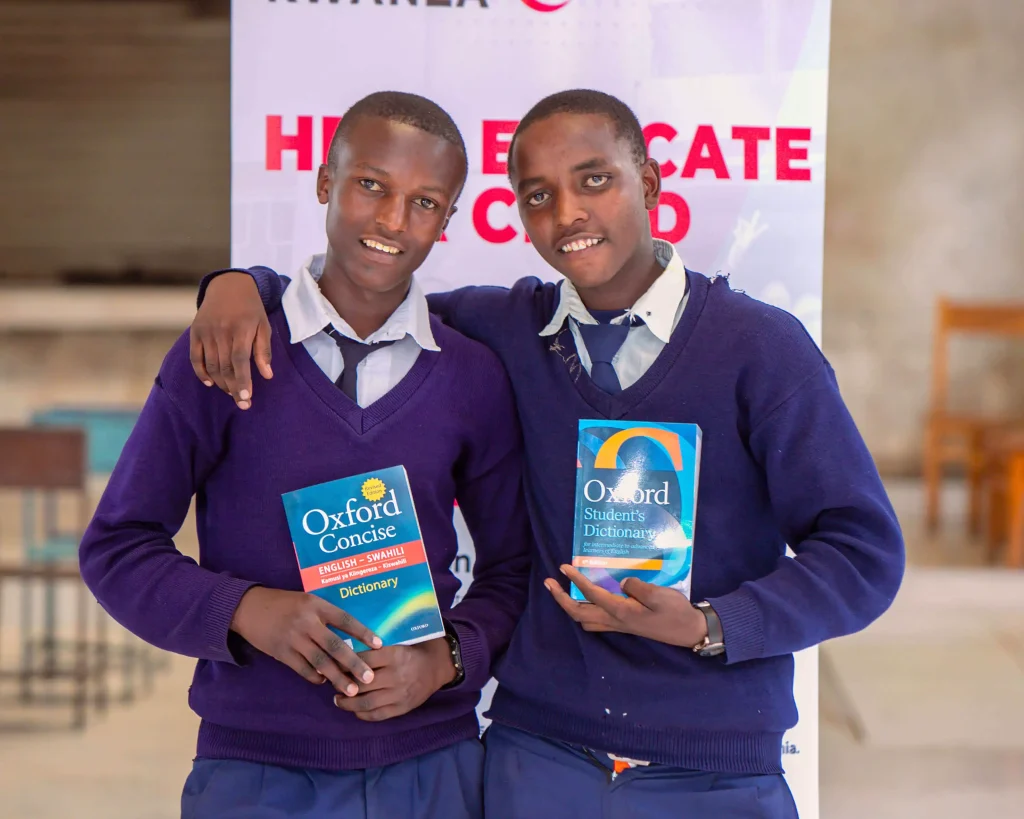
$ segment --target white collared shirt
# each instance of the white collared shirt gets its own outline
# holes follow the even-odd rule
[[[655,256],[665,270],[624,316],[614,319],[612,323],[621,323],[636,316],[643,322],[630,328],[626,340],[613,359],[612,364],[623,390],[636,383],[647,371],[668,343],[684,311],[689,295],[684,263],[669,242],[654,239]],[[578,324],[598,324],[584,305],[574,285],[567,279],[560,283],[559,301],[551,322],[540,332],[540,336],[552,336],[559,332],[568,319],[581,364],[590,375],[592,363]]]
[[[323,329],[330,324],[345,337],[368,343],[395,339],[395,344],[370,352],[357,366],[357,402],[360,407],[366,407],[378,400],[391,390],[408,374],[422,350],[439,351],[430,327],[429,311],[425,296],[414,278],[405,299],[380,328],[365,339],[361,339],[320,292],[318,282],[323,270],[324,258],[322,254],[308,258],[285,290],[280,302],[289,326],[291,343],[301,343],[322,371],[333,381],[337,381],[344,368],[344,359],[335,341]]]

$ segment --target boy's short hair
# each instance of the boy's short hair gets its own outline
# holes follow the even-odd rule
[[[632,110],[621,100],[604,92],[586,89],[572,89],[553,94],[536,103],[519,123],[509,145],[507,166],[509,177],[513,172],[513,152],[517,137],[531,125],[556,114],[592,114],[603,115],[612,121],[618,138],[623,139],[629,144],[633,160],[639,166],[648,160],[647,147],[640,122]]]
[[[329,167],[335,168],[342,143],[360,119],[371,117],[411,126],[445,140],[456,147],[468,166],[468,157],[463,137],[451,116],[436,103],[422,96],[406,92],[392,91],[373,92],[353,104],[345,113],[335,132],[329,147],[327,163]]]

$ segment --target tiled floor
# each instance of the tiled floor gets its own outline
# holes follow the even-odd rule
[[[890,489],[906,531],[912,563],[904,588],[892,609],[866,632],[823,646],[821,680],[821,816],[825,819],[943,819],[968,815],[982,819],[1019,819],[1024,816],[1024,574],[984,569],[984,549],[962,537],[958,492],[950,492],[950,519],[940,539],[924,538],[919,523],[920,489],[914,483],[894,483]],[[192,662],[176,658],[148,698],[130,707],[118,706],[80,735],[64,731],[0,733],[0,815],[6,819],[100,819],[172,819],[193,746],[196,721],[185,703]],[[0,720],[10,720],[12,709],[0,700]]]

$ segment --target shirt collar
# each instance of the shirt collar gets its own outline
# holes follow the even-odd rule
[[[671,244],[663,240],[654,239],[655,256],[665,270],[625,315],[639,317],[659,340],[666,344],[670,341],[677,311],[687,292],[688,284],[684,263]],[[548,325],[540,332],[540,336],[550,336],[560,331],[567,318],[571,317],[580,324],[596,324],[597,322],[585,307],[575,287],[569,280],[565,279],[560,284],[558,300],[554,314]]]
[[[388,340],[399,340],[408,335],[424,350],[439,351],[431,329],[429,311],[426,297],[415,278],[411,281],[408,295],[381,327],[365,339],[361,339],[321,293],[318,282],[323,271],[324,255],[320,254],[307,259],[284,292],[281,303],[289,326],[291,343],[300,343],[314,336],[330,325],[347,337],[369,343]]]

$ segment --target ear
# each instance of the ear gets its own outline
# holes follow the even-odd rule
[[[660,166],[656,160],[650,158],[639,168],[643,187],[646,209],[651,212],[657,208],[660,197],[662,180]]]
[[[435,242],[440,242],[442,236],[447,229],[452,218],[458,210],[457,206],[453,205],[452,206],[444,220]]]
[[[326,164],[321,164],[318,170],[316,186],[317,198],[320,204],[324,205],[328,203],[330,198],[331,178],[331,172],[329,168]]]

